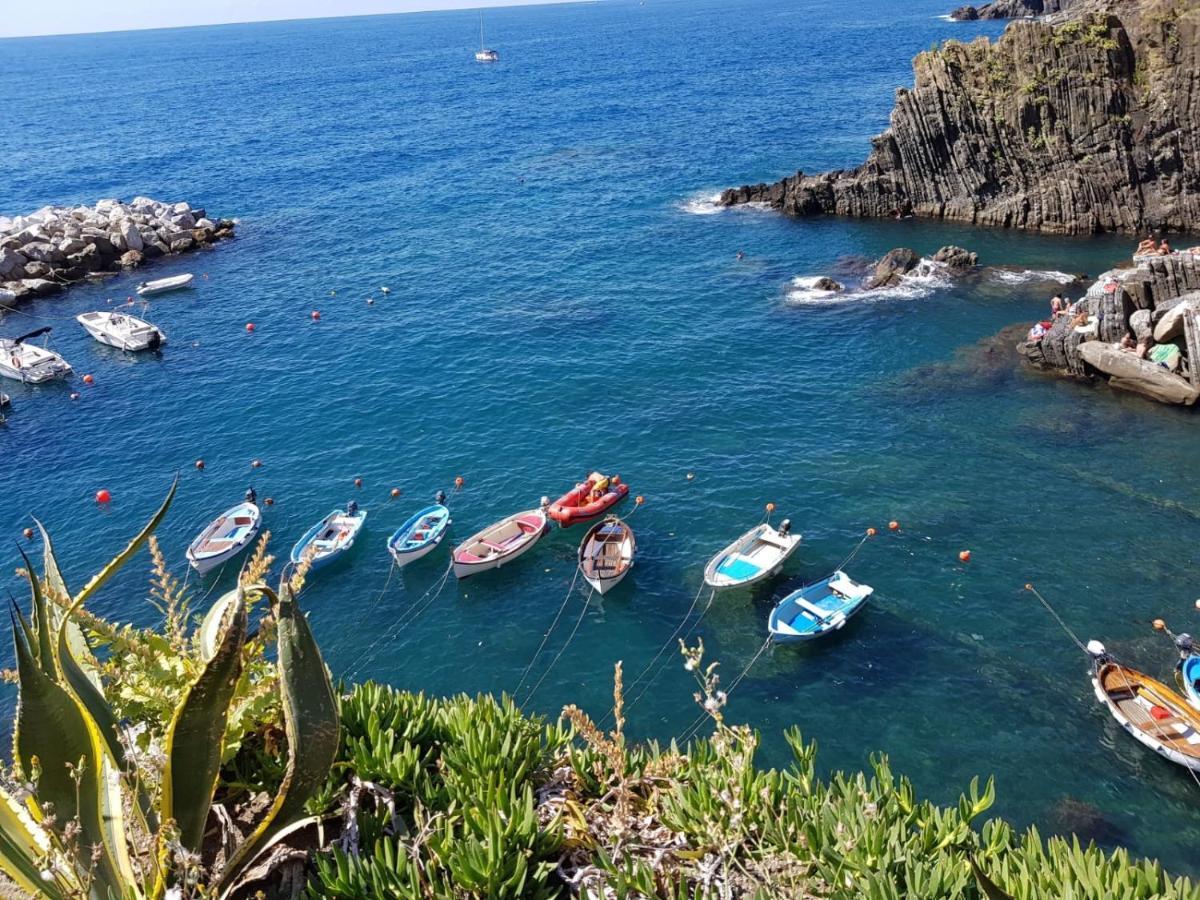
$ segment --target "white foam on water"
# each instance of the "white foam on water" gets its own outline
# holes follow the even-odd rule
[[[726,207],[721,206],[719,202],[721,197],[720,193],[709,195],[696,195],[680,203],[678,207],[689,214],[698,215],[713,215],[724,211]]]
[[[989,276],[996,281],[1008,284],[1020,284],[1041,281],[1053,281],[1063,284],[1070,284],[1076,280],[1074,275],[1055,270],[1024,270],[990,269]]]
[[[786,294],[787,301],[798,305],[845,302],[853,300],[855,296],[844,291],[840,292],[817,288],[816,283],[821,280],[821,276],[796,276],[791,282]]]
[[[865,299],[921,299],[950,284],[951,278],[948,265],[923,257],[914,269],[901,277],[900,283],[892,286],[863,291],[858,296]]]

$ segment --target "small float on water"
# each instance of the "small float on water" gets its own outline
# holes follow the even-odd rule
[[[452,523],[450,511],[445,504],[445,494],[439,491],[436,503],[419,511],[394,532],[388,542],[388,550],[398,566],[402,567],[426,556],[437,548],[448,533]]]
[[[1103,644],[1094,640],[1088,643],[1086,649],[1092,661],[1092,682],[1097,699],[1124,730],[1145,746],[1172,762],[1195,772],[1200,772],[1200,712],[1167,686],[1145,674],[1121,664],[1108,654]]]
[[[50,335],[52,327],[46,326],[12,339],[0,338],[0,375],[26,383],[37,384],[59,378],[66,378],[72,374],[72,368],[61,356],[44,345],[29,343],[35,338]]]
[[[713,557],[706,566],[704,574],[705,582],[714,589],[723,589],[746,586],[759,582],[779,572],[786,561],[801,543],[801,535],[791,533],[791,522],[785,518],[777,529],[766,523],[755,526]]]
[[[295,544],[290,553],[290,561],[297,566],[307,558],[311,572],[328,565],[351,549],[367,518],[367,511],[359,509],[356,502],[350,501],[345,510],[336,509],[315,525]]]
[[[103,344],[127,351],[156,350],[166,343],[166,338],[162,331],[155,326],[143,320],[127,314],[109,311],[95,311],[79,315],[75,318],[94,339]]]
[[[194,279],[194,274],[186,273],[180,275],[143,282],[137,286],[137,293],[143,296],[163,293],[187,287]]]
[[[778,643],[792,643],[813,640],[841,629],[852,616],[861,610],[874,591],[872,587],[855,581],[839,570],[827,578],[793,592],[784,597],[769,614],[768,629],[773,640]]]
[[[247,493],[245,501],[227,510],[206,527],[193,541],[187,550],[186,557],[193,568],[202,576],[236,556],[245,549],[257,534],[261,524],[261,512],[256,502],[256,496],[252,488]]]
[[[454,575],[460,579],[500,567],[518,558],[532,548],[548,530],[549,522],[546,514],[541,508],[515,514],[489,526],[471,537],[454,549],[452,557]]]
[[[549,504],[547,509],[549,516],[563,527],[568,527],[574,524],[588,522],[605,514],[628,496],[630,487],[622,482],[619,475],[606,476],[599,472],[593,472],[585,482],[578,484],[553,503]]]
[[[632,529],[616,516],[608,516],[601,522],[594,525],[585,535],[578,552],[579,568],[585,579],[599,594],[604,595],[622,581],[633,567],[636,550],[636,542]]]

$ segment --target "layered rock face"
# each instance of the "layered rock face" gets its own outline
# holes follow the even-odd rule
[[[868,160],[858,169],[809,176],[799,172],[773,184],[750,185],[725,191],[722,204],[761,202],[793,215],[832,214],[873,217],[916,215],[986,225],[1066,233],[1199,229],[1200,225],[1200,0],[1112,0],[1122,15],[1093,13],[1098,0],[1077,0],[1067,21],[1013,22],[995,44],[982,37],[968,45],[954,41],[915,58],[915,88],[898,90],[889,129],[875,138]]]
[[[26,216],[0,217],[0,303],[9,303],[30,295],[38,296],[52,293],[71,283],[135,267],[148,259],[194,250],[233,235],[235,223],[227,219],[211,220],[204,209],[191,207],[187,202],[162,202],[146,197],[136,197],[128,204],[112,199],[101,200],[93,207],[46,207]]]
[[[1070,0],[995,0],[977,7],[970,5],[960,7],[951,13],[951,18],[960,21],[970,21],[982,19],[1007,19],[1041,15],[1060,11],[1070,6]]]

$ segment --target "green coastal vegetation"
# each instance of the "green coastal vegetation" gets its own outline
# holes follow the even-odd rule
[[[695,700],[712,732],[683,746],[632,743],[626,737],[621,662],[615,664],[611,731],[571,705],[553,722],[527,715],[506,696],[432,698],[373,683],[334,684],[299,606],[306,572],[289,568],[269,587],[272,560],[265,535],[231,591],[204,609],[172,575],[152,533],[170,507],[175,490],[129,546],[77,592],[66,585],[48,533],[41,529],[41,566],[25,563],[31,598],[12,610],[18,704],[10,766],[4,769],[0,824],[1,895],[59,898],[389,897],[398,898],[718,897],[1021,898],[1197,898],[1200,887],[1122,849],[1105,850],[1070,837],[1045,837],[986,816],[995,796],[992,779],[974,780],[953,807],[918,799],[910,782],[875,754],[867,771],[818,776],[816,745],[803,739],[800,722],[786,734],[793,761],[781,771],[755,765],[759,734],[734,721],[717,663],[705,660],[703,644],[681,648],[681,664],[696,677]],[[145,547],[152,565],[148,600],[160,614],[154,627],[136,628],[92,615],[86,603]]]

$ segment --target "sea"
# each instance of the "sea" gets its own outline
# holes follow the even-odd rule
[[[182,200],[238,222],[236,239],[24,306],[0,320],[5,337],[44,326],[77,373],[69,384],[1,386],[13,401],[0,435],[2,584],[23,602],[28,588],[14,575],[34,515],[53,533],[70,582],[79,586],[141,528],[178,476],[179,494],[158,535],[198,614],[236,579],[236,563],[204,579],[185,575],[189,540],[253,485],[279,559],[316,520],[352,499],[369,512],[365,530],[348,558],[311,576],[301,599],[333,675],[440,694],[514,692],[529,712],[553,718],[568,703],[605,720],[617,661],[623,663],[629,735],[664,742],[706,730],[676,639],[702,643],[728,691],[727,719],[759,730],[763,765],[787,765],[787,727],[818,743],[822,770],[864,770],[880,752],[929,799],[950,804],[975,776],[996,776],[996,815],[1160,859],[1174,872],[1198,874],[1200,783],[1129,738],[1094,700],[1085,655],[1027,589],[1033,583],[1080,641],[1099,640],[1126,661],[1170,681],[1176,652],[1150,622],[1161,616],[1173,631],[1200,630],[1196,577],[1200,530],[1200,448],[1194,415],[1106,389],[1022,371],[1012,350],[1022,331],[1048,312],[1048,297],[1129,257],[1132,237],[1052,237],[913,220],[791,219],[761,208],[720,209],[713,199],[725,187],[859,164],[888,121],[896,87],[912,85],[912,56],[947,39],[997,38],[1004,23],[949,23],[947,0],[612,0],[486,11],[487,39],[501,61],[477,64],[479,13],[458,11],[0,41],[0,216],[112,197]],[[605,597],[588,596],[574,572],[582,528],[556,529],[514,565],[461,582],[446,578],[448,548],[396,571],[384,546],[391,533],[440,489],[449,492],[455,539],[563,492],[594,470],[619,475],[645,502],[622,507],[639,543],[633,574]],[[832,638],[803,647],[764,644],[771,604],[801,584],[827,576],[872,529],[846,571],[876,589],[867,608]],[[708,558],[768,514],[804,536],[782,575],[757,589],[708,595],[701,579]],[[94,343],[72,317],[123,305],[142,278],[194,272],[194,287],[127,309],[161,326],[169,341],[160,354],[129,355]],[[959,278],[929,264],[893,289],[830,295],[812,287],[820,275],[858,286],[866,264],[899,245],[929,256],[948,243],[978,251],[982,268]],[[144,552],[91,601],[96,613],[141,625],[155,623]],[[16,689],[4,685],[2,713],[12,714]]]

